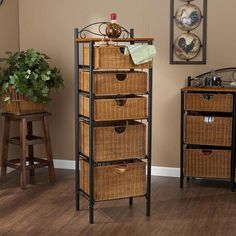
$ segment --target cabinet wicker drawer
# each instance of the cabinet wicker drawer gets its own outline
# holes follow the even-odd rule
[[[229,150],[211,150],[189,149],[185,149],[184,152],[184,175],[186,176],[197,177],[220,178],[230,178],[231,153],[231,151]]]
[[[153,67],[152,66],[152,62],[145,63],[140,65],[136,65],[134,64],[130,55],[124,55],[124,51],[125,47],[123,46],[108,46],[106,47],[94,47],[94,68],[97,69],[130,69],[141,68],[145,69]],[[83,55],[84,65],[89,65],[89,47],[85,46]]]
[[[142,123],[134,121],[116,121],[118,122],[113,122],[96,124],[94,128],[94,161],[107,161],[137,158],[146,157],[146,125]],[[80,122],[80,150],[84,155],[89,156],[89,124],[85,122]]]
[[[111,199],[124,198],[134,196],[140,196],[146,194],[146,163],[138,160],[136,162],[123,164],[119,164],[104,166],[99,166],[94,168],[94,200],[106,200]],[[89,163],[81,159],[80,164],[81,168],[80,184],[81,189],[89,195]]]
[[[94,100],[94,119],[95,121],[118,120],[135,119],[139,119],[146,118],[147,116],[147,98],[145,97],[140,97],[136,96],[134,97],[124,98],[98,99]],[[80,100],[80,114],[81,114],[87,117],[89,116],[89,98],[81,95]]]
[[[136,72],[94,72],[94,91],[95,95],[104,95],[125,94],[143,94],[147,92],[147,74],[148,73],[144,72],[134,71]],[[80,89],[84,91],[89,92],[89,72],[81,72],[80,74],[80,78],[79,82],[80,86]]]
[[[232,117],[219,117],[197,116],[192,116],[186,115],[185,118],[185,135],[184,142],[187,144],[212,145],[219,146],[231,146],[232,140]]]
[[[185,93],[184,104],[184,109],[187,111],[205,111],[212,112],[232,112],[233,108],[233,95],[231,94],[221,94],[207,93],[209,94],[203,93]]]

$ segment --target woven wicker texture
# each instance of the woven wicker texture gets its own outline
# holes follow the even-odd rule
[[[187,149],[185,150],[184,151],[184,175],[186,176],[199,177],[220,178],[230,178],[230,171],[231,155],[231,151],[229,150],[209,150],[191,149]]]
[[[146,157],[146,125],[142,123],[133,121],[126,122],[110,122],[109,124],[105,123],[99,124],[100,126],[94,127],[94,161],[107,161],[137,158]],[[84,155],[89,156],[89,124],[84,122],[80,122],[80,150]],[[102,125],[107,125],[103,127]]]
[[[206,111],[225,112],[232,112],[233,108],[233,95],[231,94],[220,94],[192,93],[185,93],[184,104],[184,109],[188,111]]]
[[[125,94],[142,94],[147,92],[147,73],[145,72],[140,72],[136,71],[134,72],[94,72],[94,91],[95,95],[104,95]],[[80,78],[79,82],[80,86],[80,89],[84,91],[89,92],[89,72],[81,72],[80,74]]]
[[[122,198],[133,196],[145,195],[146,191],[146,176],[145,172],[146,170],[146,166],[145,162],[137,162],[118,165],[113,165],[97,167],[94,168],[94,200],[104,200]],[[80,185],[82,190],[89,194],[89,163],[83,160],[80,161],[81,170]]]
[[[152,62],[145,63],[140,65],[135,65],[132,60],[130,55],[125,55],[121,52],[124,51],[124,46],[108,46],[104,47],[94,47],[94,67],[97,69],[131,69],[140,68],[147,69],[152,67]],[[83,52],[84,59],[84,63],[85,65],[89,65],[89,48],[90,47],[84,46],[84,54]]]
[[[18,115],[22,114],[35,113],[46,112],[47,110],[47,104],[43,103],[35,103],[26,99],[24,96],[18,93],[16,93],[14,89],[10,89],[10,93],[11,101],[9,102],[1,102],[1,106],[3,111],[9,113],[13,113]]]
[[[138,119],[146,118],[147,116],[147,98],[145,97],[139,97],[135,96],[137,97],[127,98],[123,98],[101,99],[96,99],[94,102],[94,120],[98,121],[115,120]],[[85,116],[89,117],[89,98],[81,95],[80,100],[80,113]]]
[[[226,146],[231,146],[232,140],[232,117],[214,117],[192,116],[185,116],[185,137],[184,142],[187,144],[198,144],[205,145]]]

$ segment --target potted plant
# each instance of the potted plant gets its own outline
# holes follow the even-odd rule
[[[59,88],[63,86],[63,80],[60,73],[60,69],[56,67],[51,68],[46,60],[51,59],[45,54],[37,52],[33,49],[28,49],[28,50],[16,52],[16,53],[7,52],[7,58],[1,58],[1,62],[3,63],[3,67],[0,71],[0,91],[3,109],[6,112],[23,113],[34,112],[38,112],[45,111],[47,102],[51,101],[50,100],[49,95],[50,90],[54,88]]]

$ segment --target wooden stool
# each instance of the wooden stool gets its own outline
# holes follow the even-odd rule
[[[29,175],[34,177],[34,170],[37,168],[48,166],[49,176],[51,183],[55,182],[55,175],[52,154],[49,132],[48,123],[48,117],[50,113],[45,112],[43,113],[29,114],[17,115],[9,113],[3,113],[4,119],[3,145],[2,148],[1,171],[1,179],[5,181],[7,167],[15,168],[20,170],[20,180],[21,188],[26,188],[26,170],[29,170]],[[8,147],[9,143],[11,144],[20,145],[20,158],[8,160]],[[45,159],[34,157],[34,144],[41,144],[43,143],[45,144],[47,159]],[[10,137],[10,125],[11,121],[16,121],[20,122],[20,137]],[[33,135],[33,121],[42,121],[44,137],[41,137]],[[27,146],[28,148],[28,158],[27,155]]]

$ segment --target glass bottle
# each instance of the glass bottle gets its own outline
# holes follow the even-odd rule
[[[115,13],[111,13],[111,22],[109,23],[108,24],[106,28],[106,35],[110,38],[118,38],[121,34],[121,27],[120,25],[116,23],[117,14]]]

